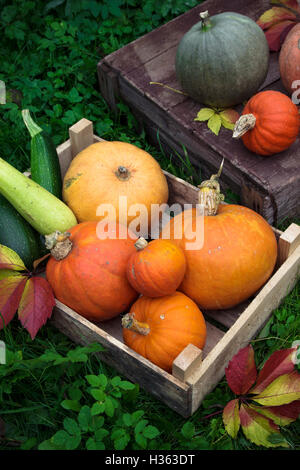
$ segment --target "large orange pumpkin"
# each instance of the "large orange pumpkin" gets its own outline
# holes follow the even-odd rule
[[[166,179],[157,161],[147,152],[129,143],[115,141],[113,142],[99,142],[91,145],[79,153],[73,160],[64,178],[63,187],[63,199],[72,210],[79,222],[94,220],[102,220],[105,216],[114,218],[114,214],[97,214],[97,210],[100,205],[107,204],[116,212],[114,219],[118,222],[128,224],[140,213],[135,214],[135,204],[142,204],[148,212],[148,219],[149,225],[151,218],[151,204],[159,204],[166,203],[168,199],[168,187]],[[120,202],[121,195],[127,199]],[[127,222],[122,218],[127,216]],[[119,217],[119,209],[121,213],[121,219]],[[130,207],[133,212],[129,212]]]
[[[136,299],[138,294],[130,285],[126,276],[126,267],[129,257],[135,252],[134,241],[134,235],[129,233],[125,227],[127,238],[119,238],[120,229],[118,225],[116,230],[109,228],[108,239],[99,239],[97,222],[86,222],[77,225],[70,229],[70,237],[58,242],[52,251],[52,255],[47,264],[46,275],[57,299],[88,319],[94,321],[100,321],[107,320],[127,310],[132,302]]]
[[[181,292],[176,292],[171,295],[159,298],[152,298],[141,296],[132,306],[129,314],[125,315],[122,320],[123,330],[123,336],[125,344],[138,353],[163,369],[170,372],[172,368],[172,364],[175,359],[188,344],[192,344],[203,350],[206,340],[206,325],[202,313],[194,302]]]
[[[300,119],[297,107],[289,97],[278,91],[267,90],[258,93],[251,98],[243,109],[242,115],[236,123],[233,135],[234,138],[241,138],[245,146],[254,153],[266,156],[276,154],[285,150],[291,146],[298,136],[300,128]]]
[[[162,230],[161,237],[165,238],[170,236],[171,240],[184,250],[187,263],[187,269],[182,283],[179,289],[195,301],[203,309],[225,309],[233,307],[250,297],[265,283],[272,273],[277,257],[277,243],[273,230],[263,218],[251,209],[238,205],[232,205],[218,204],[220,196],[214,189],[206,187],[209,182],[203,182],[200,188],[200,202],[206,205],[209,198],[208,207],[215,207],[216,215],[200,215],[197,208],[190,209],[174,217]],[[177,227],[183,225],[183,220],[186,226],[182,229],[183,235],[179,237]],[[199,222],[203,221],[203,225]]]
[[[291,94],[297,90],[300,86],[300,25],[299,23],[292,28],[285,39],[280,51],[279,60],[280,73],[282,82],[287,91]],[[296,80],[298,83],[296,84]]]
[[[186,266],[186,262],[184,254],[180,248],[170,241],[161,239],[153,240],[148,243],[145,239],[141,238],[134,244],[137,250],[130,258],[127,267],[127,276],[130,283],[136,291],[144,295],[151,297],[160,297],[174,293],[182,282],[185,272]]]

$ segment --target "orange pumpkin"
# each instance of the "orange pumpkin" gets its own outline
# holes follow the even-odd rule
[[[286,37],[280,51],[279,58],[279,63],[281,79],[283,84],[287,91],[291,94],[299,89],[300,83],[300,45],[299,47],[300,39],[300,25],[299,23],[292,28]],[[298,80],[298,84],[293,87],[293,83]]]
[[[113,219],[123,224],[129,224],[137,215],[133,212],[129,212],[130,207],[134,209],[134,204],[143,204],[148,212],[148,224],[151,220],[151,204],[162,204],[168,201],[168,187],[166,179],[157,161],[147,152],[129,143],[114,141],[116,142],[99,142],[91,145],[79,153],[72,161],[70,166],[65,175],[63,185],[63,198],[67,205],[71,208],[79,222],[95,220],[101,220],[105,217]],[[97,210],[99,206],[107,203],[111,209],[108,213],[101,213]]]
[[[122,320],[123,330],[123,336],[125,344],[138,353],[166,371],[170,372],[172,368],[172,363],[178,355],[188,344],[192,344],[203,350],[206,339],[206,326],[205,321],[201,312],[195,303],[185,295],[179,292],[176,292],[171,295],[155,299],[143,296],[140,297],[132,306],[129,314],[125,315]]]
[[[200,187],[200,203],[207,207],[215,209],[203,216],[194,208],[184,211],[182,218],[180,213],[172,219],[162,230],[161,237],[165,238],[170,235],[171,240],[184,250],[187,263],[187,269],[182,283],[179,289],[196,302],[203,309],[225,309],[233,307],[252,296],[267,280],[272,274],[277,256],[277,243],[273,230],[263,218],[251,209],[238,205],[232,205],[218,204],[221,198],[217,188],[209,187],[210,181],[204,181]],[[178,238],[178,227],[182,225],[184,220],[185,226],[182,230],[183,235]]]
[[[52,255],[47,263],[46,275],[57,299],[91,321],[100,321],[107,320],[127,310],[132,302],[136,299],[138,294],[127,281],[126,268],[129,257],[135,252],[134,241],[134,235],[128,232],[126,227],[122,227],[127,233],[127,238],[119,239],[120,226],[116,226],[116,230],[110,227],[108,231],[108,239],[98,239],[99,227],[96,222],[85,222],[77,225],[70,229],[70,237],[66,236],[61,239],[52,250]]]
[[[152,240],[149,244],[145,239],[141,238],[134,244],[137,250],[130,258],[127,267],[127,276],[130,283],[134,289],[145,296],[154,297],[160,297],[174,293],[182,282],[186,267],[185,257],[183,251],[173,243],[168,240],[160,240],[162,239]]]
[[[290,147],[297,137],[300,129],[300,119],[297,107],[289,97],[280,92],[270,90],[263,91],[253,96],[248,102],[244,108],[242,115],[237,122],[233,134],[234,138],[241,138],[245,146],[251,151],[257,154],[264,155],[272,155],[283,151]]]

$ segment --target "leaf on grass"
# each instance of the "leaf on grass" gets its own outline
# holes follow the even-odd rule
[[[33,277],[27,280],[22,297],[19,304],[18,316],[23,326],[27,329],[30,334],[33,340],[39,330],[51,316],[55,302],[54,294],[50,285],[45,278]]]
[[[10,248],[4,245],[0,245],[0,269],[10,269],[16,271],[26,271],[26,268],[22,260],[16,252]]]
[[[18,309],[19,303],[21,299],[27,280],[27,278],[20,274],[15,273],[14,271],[10,271],[11,275],[7,276],[0,280],[0,330],[5,326],[10,323]]]
[[[236,438],[237,435],[240,427],[239,405],[239,401],[238,399],[234,399],[229,402],[225,407],[223,411],[223,421],[225,428],[227,432],[232,438]]]
[[[259,395],[255,395],[253,398],[254,401],[262,405],[269,406],[277,406],[287,404],[300,399],[300,374],[295,370],[287,374],[283,374],[278,377],[262,391]]]
[[[296,420],[300,414],[300,399],[289,404],[278,406],[259,406],[251,405],[251,408],[272,420],[276,424],[279,426],[285,426]]]
[[[270,442],[269,438],[274,434],[280,435],[279,429],[277,425],[271,420],[257,412],[246,404],[242,404],[240,408],[240,418],[241,426],[246,437],[248,439],[257,445],[262,446],[268,447],[287,446],[287,443],[274,443]]]
[[[242,395],[248,392],[250,388],[254,383],[257,376],[257,372],[255,363],[254,358],[254,351],[252,346],[248,344],[248,346],[240,350],[232,359],[225,370],[225,373],[228,384],[232,391],[237,395]]]
[[[291,373],[294,369],[294,365],[293,358],[296,348],[290,348],[282,350],[275,351],[268,359],[259,373],[256,384],[249,392],[257,394],[261,392],[274,380],[281,375]]]

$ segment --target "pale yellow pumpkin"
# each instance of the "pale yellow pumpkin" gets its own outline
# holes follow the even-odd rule
[[[114,141],[112,142],[99,142],[91,145],[79,153],[73,160],[64,178],[63,187],[63,199],[76,215],[78,222],[103,220],[104,217],[109,217],[108,213],[101,215],[96,215],[99,206],[105,204],[111,204],[116,212],[116,222],[125,223],[119,217],[119,210],[120,196],[126,196],[126,202],[128,210],[133,204],[144,204],[147,209],[150,222],[152,204],[162,204],[168,202],[168,186],[166,178],[158,162],[147,152],[134,145],[124,142]],[[139,214],[129,214],[127,209],[127,225]],[[126,207],[121,203],[121,213],[126,214]]]

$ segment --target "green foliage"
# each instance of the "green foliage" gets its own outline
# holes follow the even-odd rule
[[[29,109],[34,117],[47,132],[51,134],[56,145],[68,139],[68,127],[85,116],[94,123],[96,133],[104,138],[124,140],[147,147],[143,135],[137,139],[134,119],[127,107],[121,103],[118,116],[113,115],[99,92],[96,69],[101,58],[182,13],[197,4],[197,0],[188,0],[184,4],[179,0],[161,2],[157,0],[148,0],[144,2],[142,8],[137,0],[106,0],[99,2],[92,0],[63,1],[55,0],[46,3],[21,0],[8,1],[0,0],[2,43],[0,54],[0,79],[6,83],[7,90],[19,90],[22,94],[21,108]],[[29,167],[29,141],[16,103],[11,102],[1,106],[0,127],[0,156],[23,171]]]
[[[68,127],[84,116],[94,123],[95,133],[109,140],[122,140],[140,146],[154,155],[164,169],[194,184],[201,184],[201,173],[194,169],[184,148],[181,157],[175,150],[171,156],[165,152],[162,146],[158,150],[147,142],[145,134],[138,129],[134,116],[124,103],[119,103],[117,115],[112,113],[99,92],[96,70],[98,60],[198,4],[198,0],[165,0],[146,0],[141,3],[136,0],[54,0],[50,1],[0,0],[1,38],[0,63],[0,80],[4,81],[10,96],[7,105],[0,105],[0,156],[22,171],[29,168],[30,142],[19,109],[27,108],[58,145],[68,138]],[[77,347],[71,341],[48,324],[41,329],[34,342],[15,320],[0,333],[0,339],[6,342],[8,353],[8,364],[0,366],[0,449],[17,448],[23,449],[56,448],[90,449],[94,448],[155,449],[255,449],[242,435],[235,442],[230,439],[224,429],[220,412],[232,396],[225,382],[221,382],[206,398],[197,412],[188,420],[183,419],[149,394],[117,375],[116,371],[103,364],[95,353],[99,346]],[[299,283],[281,307],[276,310],[262,335],[252,342],[261,364],[274,350],[290,346],[299,336]],[[299,449],[300,424],[299,420],[284,431],[287,440]],[[226,202],[239,202],[237,196],[228,189],[226,193]],[[283,228],[289,223],[285,220]]]

